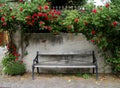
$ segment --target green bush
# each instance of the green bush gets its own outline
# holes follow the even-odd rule
[[[2,63],[3,67],[3,71],[5,74],[12,75],[21,75],[25,73],[26,69],[25,68],[25,63],[24,65],[23,61],[20,60],[15,56],[11,54],[8,54],[3,58]]]
[[[12,75],[21,75],[25,73],[25,65],[19,61],[20,62],[12,62],[8,64],[8,65],[4,67],[4,70],[3,70],[5,74]]]
[[[114,57],[109,58],[108,57],[107,62],[111,64],[113,72],[113,73],[117,74],[115,73],[120,73],[120,48],[118,46],[115,50],[114,55]]]
[[[8,54],[4,57],[3,58],[2,63],[3,67],[7,66],[7,64],[13,62],[14,61],[16,57],[11,54]]]

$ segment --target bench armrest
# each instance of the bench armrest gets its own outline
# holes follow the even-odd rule
[[[94,51],[92,51],[93,61],[94,64],[97,65],[97,60],[95,56]]]
[[[37,63],[38,63],[38,52],[37,50],[37,54],[35,58],[34,60],[33,58],[33,65]]]

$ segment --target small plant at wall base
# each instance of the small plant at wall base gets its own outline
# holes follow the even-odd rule
[[[21,60],[19,60],[14,56],[10,54],[9,54],[5,56],[2,61],[3,67],[3,71],[5,74],[12,75],[21,75],[25,73],[25,66]],[[14,59],[10,61],[9,60],[11,59]],[[9,62],[8,62],[8,61],[9,61]]]
[[[114,55],[116,55],[112,58],[107,59],[107,62],[110,63],[111,63],[112,67],[113,73],[119,74],[120,77],[120,47],[116,47]]]
[[[3,70],[4,73],[10,75],[21,75],[25,73],[26,69],[25,70],[25,65],[22,60],[19,59],[20,53],[19,55],[16,51],[16,46],[15,48],[14,44],[10,45],[7,46],[8,51],[11,51],[11,53],[7,52],[5,56],[2,60]]]

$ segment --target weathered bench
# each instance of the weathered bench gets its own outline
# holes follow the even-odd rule
[[[98,69],[97,60],[95,56],[94,51],[81,52],[83,53],[79,52],[75,53],[76,52],[72,53],[73,52],[69,53],[57,53],[59,54],[55,53],[39,53],[37,50],[37,54],[34,60],[33,59],[32,72],[32,78],[34,81],[34,69],[37,68],[37,72],[39,73],[39,68],[93,68],[93,74],[95,71],[96,75],[96,81],[98,78]],[[49,60],[48,63],[45,63],[41,61],[39,61],[39,56],[43,57],[41,56],[46,57],[46,56],[48,57],[52,57],[50,56],[54,57],[58,56],[60,57],[64,57],[65,59],[63,60],[62,58],[61,61],[62,59],[65,63],[64,64],[62,63],[49,63]],[[83,61],[76,60],[78,61],[76,62],[82,62],[80,63],[73,63],[74,60],[73,59],[74,56],[82,57],[84,60],[84,57],[88,57],[90,56],[92,57],[92,61],[90,61],[88,60],[83,62]],[[50,61],[53,62],[55,61]]]

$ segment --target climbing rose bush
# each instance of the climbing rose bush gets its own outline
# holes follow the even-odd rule
[[[11,43],[7,45],[7,50],[10,51],[6,53],[2,60],[3,70],[4,73],[10,75],[20,75],[24,74],[26,70],[25,65],[23,62],[24,61],[19,58],[20,54],[18,53],[14,44]]]
[[[89,4],[84,7],[87,9],[81,10],[70,10],[72,11],[66,10],[61,12],[54,9],[51,9],[50,4],[41,0],[34,0],[32,3],[28,2],[23,3],[19,3],[15,8],[7,4],[0,4],[0,29],[6,30],[11,32],[19,29],[16,27],[19,26],[21,30],[25,33],[26,32],[49,32],[57,34],[60,32],[78,33],[82,33],[86,36],[89,41],[98,46],[101,51],[105,52],[109,51],[111,52],[111,56],[106,54],[106,56],[107,62],[108,62],[112,65],[114,73],[115,72],[120,72],[120,60],[119,62],[120,54],[120,40],[119,42],[120,34],[120,27],[119,29],[120,23],[120,9],[116,9],[118,8],[116,6],[109,3],[108,2],[105,6],[99,7],[93,7],[95,6]]]

